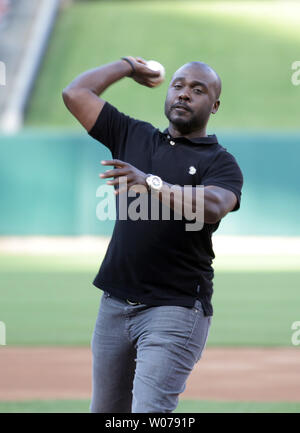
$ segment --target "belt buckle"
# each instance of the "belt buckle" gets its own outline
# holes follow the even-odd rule
[[[129,305],[134,306],[135,306],[139,304],[141,303],[139,302],[135,302],[131,301],[128,299],[126,299],[126,301]]]

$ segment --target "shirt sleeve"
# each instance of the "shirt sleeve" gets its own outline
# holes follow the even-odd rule
[[[237,203],[235,207],[232,211],[236,211],[240,208],[240,204],[242,191],[243,181],[243,175],[239,166],[235,158],[225,149],[220,152],[212,163],[207,170],[202,178],[202,185],[206,186],[211,185],[218,186],[231,191],[236,195],[237,199]]]
[[[127,138],[129,129],[133,129],[135,124],[141,122],[119,111],[113,106],[106,101],[94,125],[88,133],[89,135],[103,144],[111,151],[113,158],[118,158]]]

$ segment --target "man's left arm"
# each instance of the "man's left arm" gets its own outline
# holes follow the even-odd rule
[[[238,202],[237,196],[231,191],[221,187],[212,185],[204,186],[204,223],[215,223],[222,219],[228,213],[234,210]]]
[[[203,215],[204,223],[213,224],[221,220],[224,216],[235,208],[237,203],[237,197],[233,192],[220,187],[211,185],[203,187],[203,186],[183,188],[184,187],[163,182],[163,185],[158,194],[158,198],[166,205],[170,207],[171,209],[180,211],[182,215],[190,214],[201,215],[201,210],[203,210]],[[197,190],[198,188],[199,194],[197,198]],[[174,191],[178,191],[178,193],[171,193]],[[204,191],[200,193],[201,188]]]
[[[188,188],[177,185],[172,185],[163,181],[162,188],[158,191],[153,191],[161,201],[175,211],[180,211],[182,215],[194,213],[201,213],[198,209],[203,210],[204,223],[213,224],[217,222],[221,219],[229,212],[236,209],[239,205],[237,195],[230,190],[216,185],[212,185],[193,187],[189,186]],[[115,190],[115,194],[119,194],[127,190],[132,187],[138,192],[146,192],[148,188],[146,180],[147,174],[139,170],[130,164],[121,160],[113,159],[114,160],[102,161],[102,165],[114,165],[115,169],[109,170],[99,176],[104,179],[113,177],[115,179],[107,181],[108,184],[114,186],[118,185],[120,187]]]

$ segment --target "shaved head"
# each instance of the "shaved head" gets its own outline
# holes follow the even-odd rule
[[[185,64],[178,69],[174,74],[172,78],[173,79],[177,73],[178,73],[185,68],[191,67],[197,69],[202,70],[212,77],[211,78],[214,82],[216,100],[219,99],[221,92],[222,87],[222,83],[220,77],[214,69],[205,63],[204,62],[196,61],[192,61],[190,62]]]
[[[219,99],[221,92],[221,79],[215,70],[205,63],[198,61],[192,61],[180,67],[174,74],[169,85],[167,96],[165,102],[165,114],[169,121],[171,130],[175,134],[190,136],[205,136],[207,123],[211,114],[215,114],[218,110],[220,103]]]

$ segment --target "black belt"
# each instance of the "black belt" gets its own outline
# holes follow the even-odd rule
[[[126,299],[126,301],[129,305],[133,306],[141,304],[141,302],[135,302],[128,299]]]

